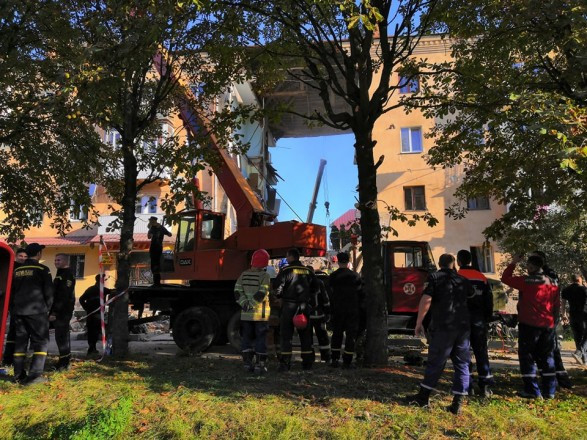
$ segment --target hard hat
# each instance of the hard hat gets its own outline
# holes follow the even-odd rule
[[[268,266],[270,257],[268,253],[265,249],[258,249],[253,253],[251,262],[251,266],[257,268],[264,268]]]
[[[300,314],[296,314],[293,318],[293,323],[295,328],[298,329],[302,330],[306,328],[308,324],[308,320],[306,316],[302,313],[298,313]]]
[[[277,268],[282,269],[290,264],[287,259],[287,258],[283,258],[279,261],[278,266],[279,267]]]

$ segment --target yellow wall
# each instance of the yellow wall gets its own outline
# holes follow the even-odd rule
[[[425,118],[420,111],[414,111],[407,115],[401,107],[385,114],[378,120],[373,135],[377,142],[374,153],[375,160],[385,154],[385,160],[378,170],[377,183],[380,198],[379,209],[382,225],[389,225],[389,216],[385,207],[386,203],[404,210],[404,186],[425,186],[426,207],[440,222],[432,229],[422,222],[411,228],[404,223],[395,222],[391,225],[398,230],[399,234],[397,238],[390,236],[389,240],[408,240],[429,241],[436,261],[441,254],[447,252],[454,254],[461,249],[467,249],[471,246],[482,246],[485,240],[482,233],[483,229],[505,212],[505,207],[494,202],[490,202],[491,210],[470,211],[465,219],[454,220],[445,216],[445,209],[456,201],[453,195],[459,184],[462,170],[458,168],[444,170],[440,167],[433,169],[426,164],[426,154],[434,144],[434,139],[424,137],[434,125],[434,120]],[[422,41],[415,56],[428,58],[430,62],[447,61],[451,57],[446,44],[436,37],[428,37]],[[401,153],[401,127],[422,127],[423,153]],[[495,270],[499,271],[499,264],[502,258],[496,247],[495,243],[491,243],[493,252]],[[397,104],[400,96],[399,91],[392,98],[389,105]],[[398,84],[399,78],[395,71],[391,82]],[[421,214],[425,211],[403,211],[407,214],[416,213]],[[491,278],[498,277],[496,273],[488,273]]]

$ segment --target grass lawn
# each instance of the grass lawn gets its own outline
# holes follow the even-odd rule
[[[267,377],[257,378],[244,373],[239,363],[229,358],[135,356],[129,361],[97,363],[92,361],[76,362],[69,372],[50,374],[50,383],[23,388],[7,381],[0,381],[0,439],[115,439],[138,438],[150,439],[227,438],[289,439],[422,438],[530,438],[534,439],[587,438],[587,370],[573,372],[576,388],[571,392],[560,392],[555,400],[530,402],[514,397],[521,382],[515,371],[500,370],[497,375],[496,397],[487,401],[472,399],[458,418],[444,410],[451,397],[445,393],[435,395],[431,410],[405,406],[401,401],[403,397],[416,391],[423,368],[397,365],[382,369],[333,370],[319,363],[311,373],[302,372],[298,363],[290,373],[277,375],[274,362]],[[448,371],[440,388],[449,391]]]

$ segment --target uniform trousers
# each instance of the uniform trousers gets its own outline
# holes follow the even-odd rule
[[[520,323],[518,328],[519,330],[519,348],[518,353],[521,373],[524,385],[524,391],[529,394],[536,396],[544,395],[548,397],[554,396],[556,389],[556,379],[555,364],[553,355],[555,340],[555,332],[554,328],[549,328],[535,327]],[[542,391],[538,385],[537,367],[542,370]]]
[[[355,345],[359,327],[360,315],[358,311],[334,310],[332,317],[332,326],[333,332],[331,342],[332,360],[335,361],[339,360],[341,355],[343,336],[345,339],[345,343],[343,355],[343,362],[346,364],[351,364],[355,351]]]
[[[290,365],[292,354],[292,341],[294,330],[293,318],[296,314],[299,306],[295,303],[283,301],[280,320],[280,339],[281,357],[280,362],[284,364]],[[315,355],[312,345],[312,327],[310,323],[303,329],[297,329],[301,345],[301,350],[302,364],[305,366],[310,366],[313,364]]]
[[[493,385],[494,382],[489,363],[488,348],[488,327],[486,322],[482,319],[471,319],[470,336],[470,343],[474,354],[478,377],[478,385],[481,388],[487,385]],[[470,364],[470,385],[472,386],[473,382],[472,369],[472,361]]]
[[[322,361],[327,361],[331,358],[330,343],[329,337],[327,332],[326,323],[324,318],[313,318],[311,317],[310,321],[317,338],[319,344],[319,348]]]
[[[55,340],[58,347],[59,353],[59,358],[62,363],[68,361],[71,356],[70,329],[70,322],[72,317],[72,313],[62,316],[58,316],[54,322],[53,320],[53,324],[55,331]]]
[[[46,313],[31,315],[15,315],[16,331],[16,335],[14,357],[14,374],[16,378],[21,377],[24,373],[24,365],[27,349],[29,342],[33,351],[33,356],[29,371],[29,377],[34,378],[39,376],[43,373],[45,361],[47,356],[47,351],[49,340],[49,321]]]
[[[428,359],[423,381],[421,385],[424,389],[434,390],[436,387],[449,357],[452,361],[454,370],[452,393],[456,395],[467,395],[469,387],[470,340],[470,332],[468,328],[463,330],[438,330],[430,332],[430,337]]]

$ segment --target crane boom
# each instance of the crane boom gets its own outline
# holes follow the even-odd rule
[[[312,197],[309,208],[307,219],[306,223],[312,223],[313,218],[314,214],[317,204],[317,199],[320,186],[325,166],[327,162],[324,158],[320,160],[319,168],[314,188]]]

